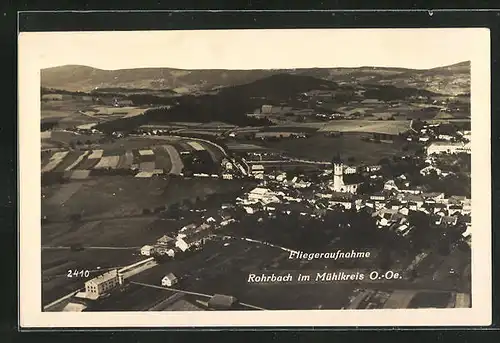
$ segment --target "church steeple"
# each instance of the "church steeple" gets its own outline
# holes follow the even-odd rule
[[[343,164],[343,162],[341,158],[340,153],[338,153],[333,157],[332,162],[334,165],[337,164]]]

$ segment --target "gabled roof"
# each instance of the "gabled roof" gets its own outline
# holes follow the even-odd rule
[[[167,274],[166,276],[164,276],[162,280],[166,280],[165,279],[172,281],[177,280],[177,277],[172,273]]]

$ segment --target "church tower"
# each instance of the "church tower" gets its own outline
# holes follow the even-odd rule
[[[336,192],[341,192],[343,188],[344,184],[343,179],[343,163],[340,157],[339,153],[335,159],[334,157],[333,164],[333,190]]]

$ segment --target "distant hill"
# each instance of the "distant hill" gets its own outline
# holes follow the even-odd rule
[[[419,70],[399,68],[366,67],[352,68],[319,68],[297,69],[247,70],[185,70],[169,68],[148,68],[113,70],[103,70],[86,66],[76,65],[69,65],[43,69],[41,73],[41,85],[44,87],[88,92],[99,88],[126,89],[170,90],[180,94],[202,91],[203,92],[224,87],[247,84],[270,76],[287,74],[299,76],[307,76],[334,82],[351,84],[376,83],[401,87],[419,88],[439,93],[456,94],[469,92],[470,82],[470,62],[462,62],[457,64],[425,70]]]

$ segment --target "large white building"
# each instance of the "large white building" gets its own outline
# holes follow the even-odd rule
[[[427,155],[430,155],[444,153],[454,154],[459,153],[466,153],[471,154],[471,147],[470,143],[459,143],[439,142],[435,142],[430,144],[427,148]]]
[[[96,297],[96,298],[106,293],[110,290],[114,288],[119,284],[119,279],[118,272],[116,269],[105,273],[85,282],[85,290],[87,294]]]

